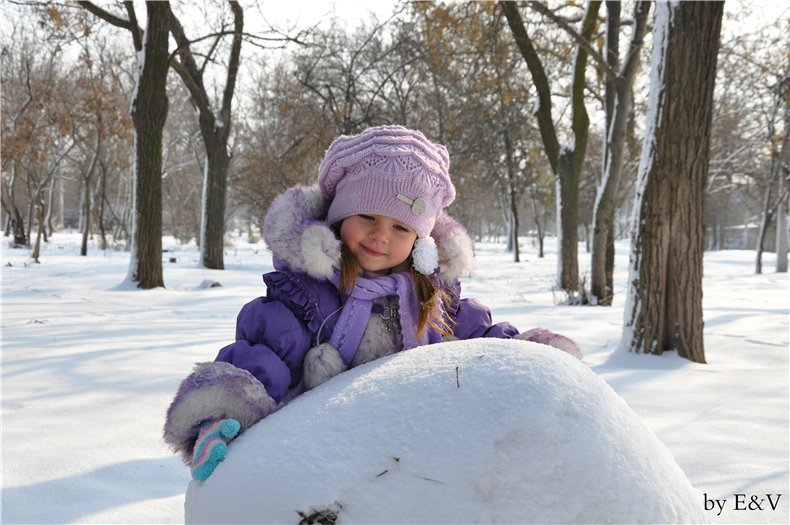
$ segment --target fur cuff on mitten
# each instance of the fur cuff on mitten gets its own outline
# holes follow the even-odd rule
[[[275,410],[277,404],[266,391],[262,383],[249,372],[224,362],[207,362],[197,364],[192,374],[183,380],[173,401],[168,410],[164,430],[164,439],[176,452],[180,453],[185,463],[191,464],[195,443],[202,424],[210,420],[232,418],[239,422],[242,432]]]
[[[579,359],[583,359],[583,354],[576,343],[568,337],[555,333],[543,328],[534,328],[526,332],[518,334],[515,338],[521,340],[545,344],[559,349]]]
[[[310,349],[306,355],[303,362],[303,379],[305,388],[309,390],[325,382],[329,379],[348,369],[346,365],[338,352],[334,347],[327,343],[324,343]]]

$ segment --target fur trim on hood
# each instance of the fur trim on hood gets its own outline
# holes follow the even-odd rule
[[[305,273],[316,279],[329,279],[333,277],[334,269],[339,268],[341,253],[341,241],[336,238],[332,229],[325,221],[330,202],[323,198],[318,186],[302,186],[296,185],[273,200],[264,221],[263,238],[272,251],[275,267]],[[436,244],[439,256],[438,277],[449,283],[470,272],[473,266],[473,243],[465,228],[443,211],[437,219],[431,235]]]

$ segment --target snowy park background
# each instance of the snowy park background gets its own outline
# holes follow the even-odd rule
[[[235,237],[226,248],[226,271],[213,271],[199,267],[197,249],[165,239],[165,289],[131,290],[120,286],[126,275],[129,253],[91,249],[88,257],[79,257],[79,234],[56,233],[44,249],[40,264],[29,264],[29,251],[2,246],[2,523],[182,523],[189,472],[161,441],[164,413],[178,385],[197,361],[212,360],[218,349],[232,339],[236,314],[243,303],[266,292],[259,275],[271,269],[271,256],[263,243],[251,244]],[[705,258],[704,296],[706,365],[694,364],[669,353],[659,357],[617,352],[621,331],[628,243],[618,244],[615,305],[610,308],[562,306],[552,288],[556,266],[555,249],[550,238],[545,259],[538,259],[530,240],[522,239],[526,261],[516,265],[500,244],[477,244],[477,271],[463,281],[465,296],[477,297],[492,308],[495,321],[510,320],[523,329],[542,326],[575,338],[586,353],[584,363],[622,397],[669,449],[697,491],[701,508],[705,497],[728,500],[723,511],[713,510],[705,513],[711,523],[788,523],[788,480],[788,274],[774,274],[772,254],[764,255],[765,274],[754,275],[754,251],[707,251]],[[747,508],[752,495],[762,497],[781,494],[775,511],[763,500],[762,510]],[[739,510],[735,495],[743,494],[745,510]]]

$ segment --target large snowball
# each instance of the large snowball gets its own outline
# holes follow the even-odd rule
[[[701,499],[666,448],[610,387],[576,359],[547,346],[518,341],[482,339],[420,347],[348,371],[301,397],[244,433],[231,444],[227,458],[206,482],[191,482],[186,497],[186,521],[190,523],[299,523],[303,516],[334,515],[338,523],[465,523],[477,522],[682,523],[703,521]]]

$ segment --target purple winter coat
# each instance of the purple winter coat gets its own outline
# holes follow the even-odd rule
[[[236,341],[220,350],[216,360],[229,363],[239,368],[247,370],[262,383],[271,397],[278,403],[294,394],[302,377],[302,363],[309,348],[328,342],[338,317],[330,315],[341,306],[341,295],[332,282],[313,278],[306,274],[286,270],[267,273],[263,277],[267,287],[267,294],[246,304],[237,317]],[[447,316],[456,338],[465,339],[485,337],[511,338],[519,333],[511,323],[492,324],[490,309],[475,299],[458,300],[461,285],[456,281],[449,290],[453,300]],[[431,342],[440,342],[441,336],[435,332],[428,335]]]

